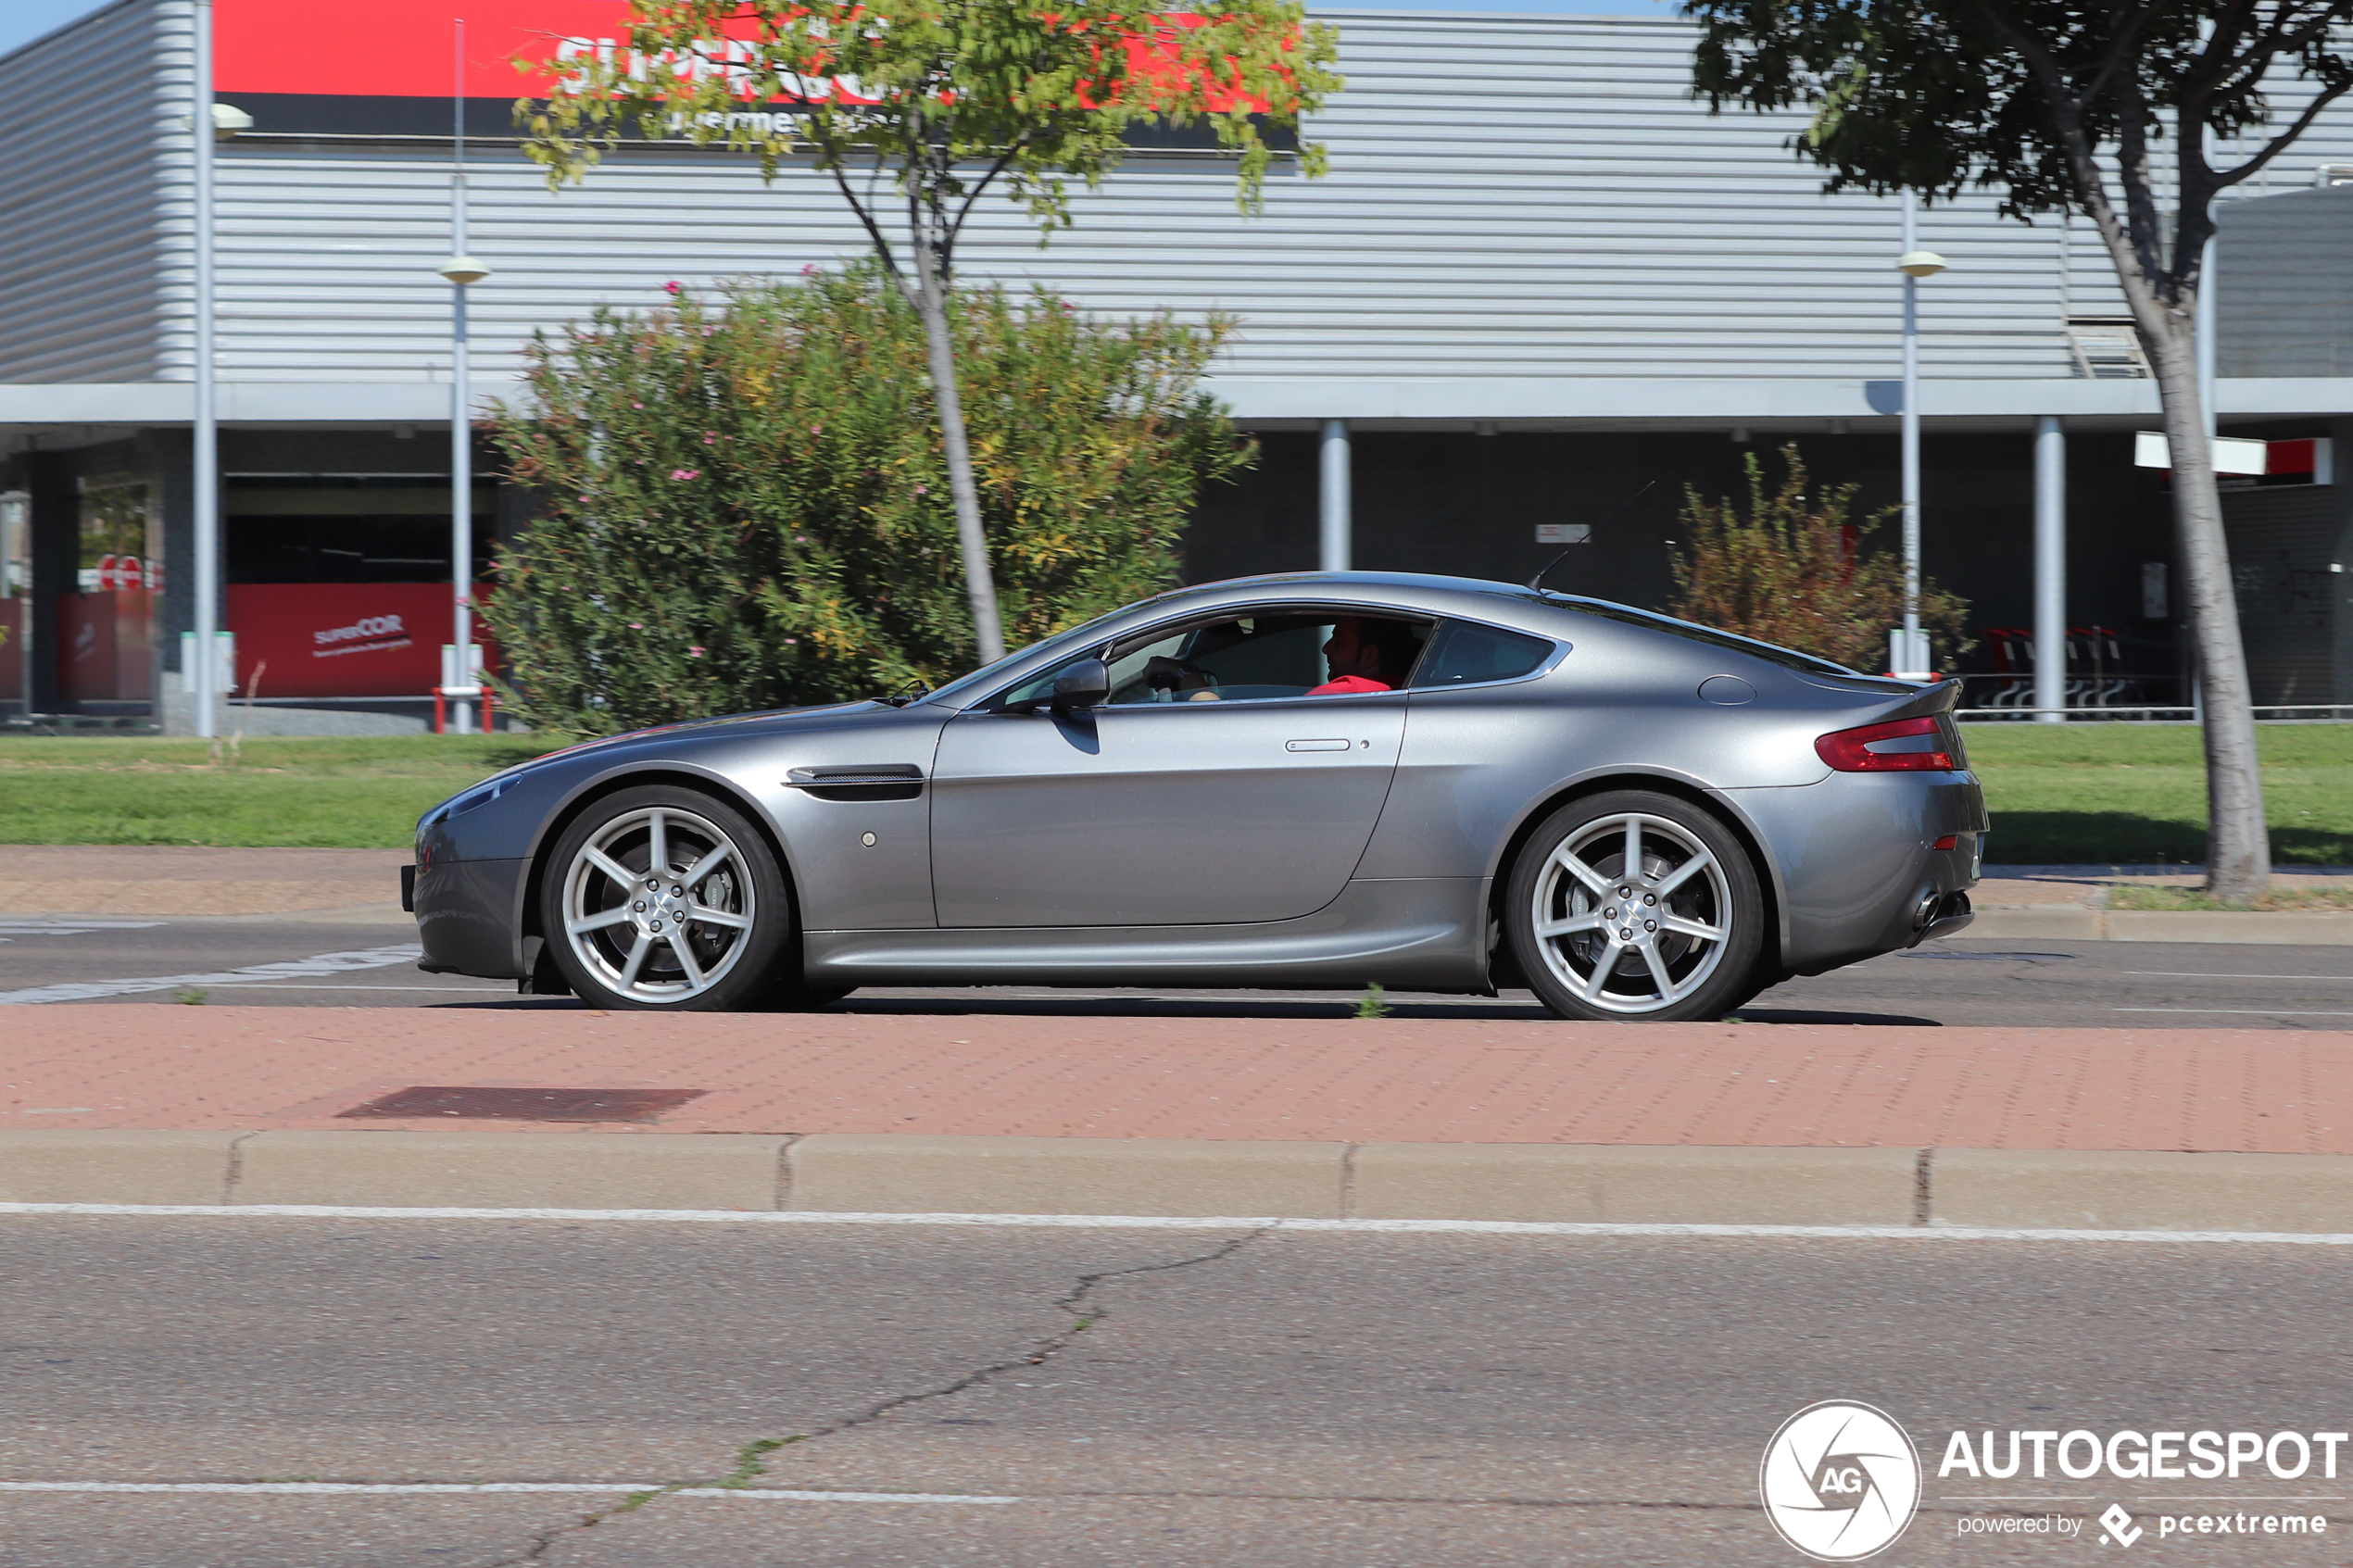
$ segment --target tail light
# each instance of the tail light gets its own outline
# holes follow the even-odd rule
[[[1956,771],[1957,765],[1934,717],[1921,717],[1887,721],[1818,736],[1814,746],[1820,759],[1833,770],[1843,771]]]

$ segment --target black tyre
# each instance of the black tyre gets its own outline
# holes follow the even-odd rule
[[[1504,927],[1522,974],[1540,999],[1563,1017],[1593,1020],[1693,1021],[1714,1019],[1751,993],[1763,934],[1764,904],[1754,866],[1738,839],[1711,813],[1673,796],[1629,789],[1573,801],[1551,815],[1529,839],[1514,870],[1504,909]]]
[[[591,805],[562,834],[545,871],[540,903],[548,951],[576,996],[592,1006],[679,1011],[727,1010],[757,1004],[774,991],[794,923],[786,882],[763,837],[736,808],[702,792],[670,784],[627,788]]]

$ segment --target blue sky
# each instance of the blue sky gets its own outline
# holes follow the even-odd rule
[[[1332,0],[1366,8],[1542,12],[1584,15],[1671,15],[1673,6],[1663,0]],[[0,6],[0,55],[6,54],[80,17],[100,8],[108,0],[8,0]]]

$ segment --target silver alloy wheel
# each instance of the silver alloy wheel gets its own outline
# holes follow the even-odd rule
[[[747,946],[758,910],[749,869],[735,843],[711,822],[691,811],[659,806],[623,813],[603,825],[577,850],[566,873],[562,907],[564,932],[573,952],[590,975],[610,990],[634,1001],[658,1005],[686,1001],[705,992],[732,971]]]
[[[1661,816],[1624,813],[1596,819],[1577,828],[1556,847],[1535,883],[1531,929],[1546,966],[1579,1002],[1603,1010],[1636,1016],[1669,1008],[1705,984],[1719,965],[1732,934],[1733,906],[1725,872],[1714,855],[1691,831]]]

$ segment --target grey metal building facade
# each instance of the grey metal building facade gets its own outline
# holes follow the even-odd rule
[[[1743,455],[1794,440],[1820,478],[1860,483],[1867,506],[1894,500],[1897,299],[1894,202],[1819,194],[1819,177],[1785,149],[1793,117],[1712,116],[1687,96],[1690,27],[1669,19],[1334,10],[1349,84],[1310,131],[1331,150],[1325,181],[1277,169],[1261,217],[1236,213],[1229,166],[1201,152],[1139,152],[1045,249],[1008,204],[988,211],[961,256],[968,280],[1038,281],[1102,313],[1231,311],[1243,324],[1214,387],[1265,445],[1253,477],[1204,503],[1188,570],[1197,579],[1330,559],[1316,525],[1325,441],[1349,443],[1353,564],[1525,577],[1543,558],[1534,525],[1590,520],[1598,504],[1655,477],[1659,489],[1566,568],[1588,590],[1659,604],[1681,490],[1732,491]],[[9,693],[43,710],[133,709],[168,690],[186,624],[191,270],[186,0],[125,0],[0,62],[0,491],[12,495],[31,689]],[[219,146],[219,360],[232,526],[267,482],[326,506],[334,483],[366,480],[422,517],[446,465],[448,136],[344,125],[264,94],[254,131]],[[1920,239],[1952,262],[1922,293],[1928,570],[1975,602],[1981,630],[2029,619],[2033,422],[2058,416],[2070,439],[2070,619],[2119,630],[2156,677],[2178,671],[2171,608],[2146,602],[2147,568],[2171,561],[2170,521],[2158,476],[2132,468],[2132,432],[2155,427],[2155,386],[2117,345],[2121,299],[2084,225],[2005,223],[1979,195],[1923,214]],[[666,284],[796,273],[862,251],[832,190],[804,169],[764,185],[746,157],[674,146],[624,149],[584,186],[555,193],[510,144],[487,138],[472,152],[472,247],[496,272],[473,290],[476,379],[485,401],[510,391],[520,345],[600,305],[653,306]],[[2353,188],[2326,188],[2331,166],[2353,166],[2353,108],[2324,115],[2284,167],[2224,214],[2221,415],[2229,434],[2353,439],[2353,355],[2334,352],[2353,282],[2341,259]],[[2342,484],[2234,495],[2229,502],[2262,701],[2353,702],[2353,613],[2338,567],[2353,557]],[[73,696],[55,604],[82,583],[93,528],[143,507],[165,569],[145,696]],[[502,132],[495,102],[471,122]]]

